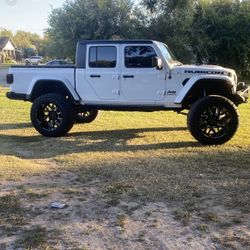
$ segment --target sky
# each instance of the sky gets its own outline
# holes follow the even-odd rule
[[[5,28],[11,30],[15,32],[18,30],[22,30],[42,35],[44,31],[48,26],[47,20],[48,16],[51,11],[51,7],[58,8],[62,6],[65,0],[0,0],[0,28]]]

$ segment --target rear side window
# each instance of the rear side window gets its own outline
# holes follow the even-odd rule
[[[89,67],[94,68],[114,68],[116,67],[117,53],[117,48],[113,46],[91,46],[89,50]]]
[[[154,50],[151,46],[127,46],[125,49],[125,66],[128,68],[154,68],[153,62],[153,58],[157,56]]]

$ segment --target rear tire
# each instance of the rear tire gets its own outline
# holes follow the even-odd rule
[[[75,116],[75,122],[78,123],[82,124],[86,123],[90,123],[94,121],[97,118],[98,114],[98,110],[88,110],[86,111],[77,113]]]
[[[201,143],[211,145],[216,145],[223,144],[228,141],[233,137],[237,130],[239,125],[239,118],[238,113],[236,107],[233,102],[226,98],[221,96],[207,96],[197,101],[191,108],[188,115],[187,121],[189,130],[193,137]]]
[[[32,106],[31,111],[31,120],[33,125],[38,132],[43,135],[49,137],[57,137],[65,135],[73,126],[74,122],[74,115],[73,108],[72,104],[63,97],[63,96],[55,94],[47,94],[41,96],[35,100]]]

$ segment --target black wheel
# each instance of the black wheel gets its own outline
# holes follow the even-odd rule
[[[239,123],[239,118],[236,107],[233,102],[224,97],[220,96],[209,96],[201,99],[194,104],[191,108],[188,115],[188,127],[190,132],[195,139],[204,144],[215,145],[222,144],[228,141],[233,137],[237,130]]]
[[[36,99],[33,104],[31,110],[31,120],[33,125],[38,132],[43,135],[49,137],[57,137],[65,135],[73,126],[74,122],[73,107],[63,96],[55,94],[46,94]]]
[[[98,114],[98,110],[90,110],[88,111],[80,112],[76,114],[75,118],[75,122],[78,123],[90,123],[92,122],[97,118]]]

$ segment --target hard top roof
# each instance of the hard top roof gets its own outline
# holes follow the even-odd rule
[[[144,44],[152,44],[153,42],[153,40],[142,40],[138,39],[140,40],[84,40],[77,42],[80,44],[139,44],[143,43]]]

